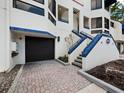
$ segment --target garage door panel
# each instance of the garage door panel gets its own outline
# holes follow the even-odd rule
[[[54,59],[54,39],[41,38],[33,37],[26,37],[26,62],[38,61],[45,60]]]

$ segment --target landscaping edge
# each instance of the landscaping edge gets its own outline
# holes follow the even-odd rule
[[[124,93],[124,91],[116,87],[101,80],[87,73],[82,70],[77,71],[80,73],[78,74],[80,74],[87,79],[92,82],[99,86],[105,90],[111,93]]]
[[[65,66],[69,66],[70,64],[71,63],[66,63],[58,59],[55,59],[55,60]]]
[[[18,73],[15,78],[15,79],[12,84],[7,93],[13,93],[17,83],[19,78],[20,78],[24,65],[22,65],[19,71],[18,72]]]

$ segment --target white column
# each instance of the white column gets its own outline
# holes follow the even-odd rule
[[[11,67],[12,67],[13,64],[12,64],[10,60],[11,60],[11,52],[10,43],[11,45],[10,40],[10,19],[11,13],[10,15],[11,4],[10,0],[4,0],[6,1],[5,4],[6,9],[5,16],[6,14],[5,23],[6,21],[5,26],[5,34],[6,32],[5,37],[5,49],[6,47],[5,54],[6,52],[5,57],[6,64],[5,71],[6,71]]]
[[[5,52],[6,48],[5,47],[5,41],[6,43],[5,38],[6,31],[5,33],[6,28],[5,30],[6,24],[5,20],[6,20],[5,14],[6,10],[5,5],[5,0],[2,0],[0,4],[0,19],[1,23],[0,30],[0,39],[1,37],[0,42],[0,72],[6,71],[5,70],[5,61],[6,63],[5,58]]]
[[[1,37],[0,42],[1,46],[0,44],[0,72],[3,72],[7,70],[8,68],[9,70],[10,64],[10,57],[11,59],[10,50],[10,33],[9,26],[9,22],[10,18],[9,20],[10,14],[9,15],[10,11],[10,6],[9,8],[10,4],[10,0],[1,0],[0,7],[0,13],[1,17],[0,18],[1,22],[0,31],[1,31],[0,36]]]
[[[124,50],[124,44],[121,44],[121,54]]]

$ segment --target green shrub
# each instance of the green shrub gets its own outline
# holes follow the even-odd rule
[[[65,55],[65,56],[57,58],[60,60],[66,63],[68,63],[68,56]]]

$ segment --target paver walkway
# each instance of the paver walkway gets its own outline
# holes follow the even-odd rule
[[[25,65],[20,78],[15,88],[14,93],[75,93],[84,88],[90,84],[91,84],[90,82],[77,73],[77,71],[80,69],[76,67],[71,65],[69,66],[64,66],[57,62],[53,60],[50,61],[45,61],[38,63],[34,63]]]

